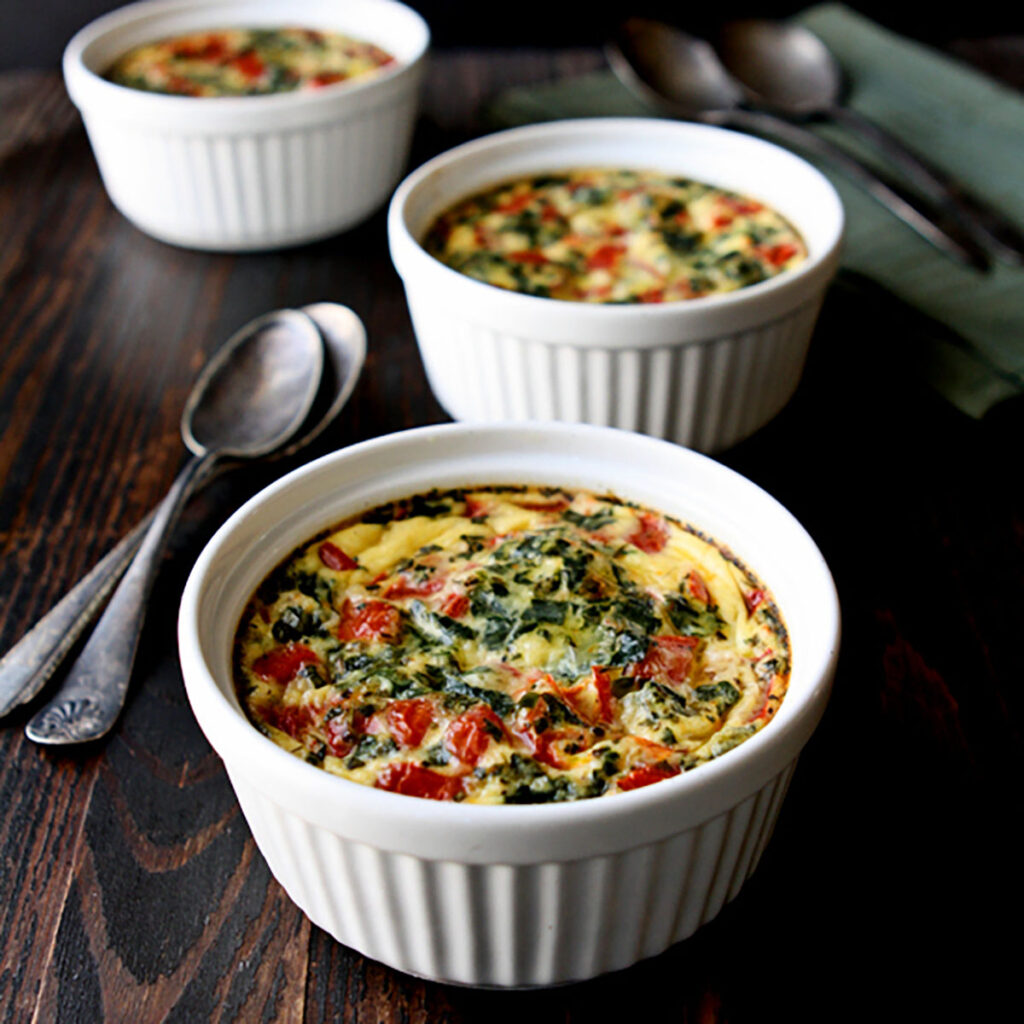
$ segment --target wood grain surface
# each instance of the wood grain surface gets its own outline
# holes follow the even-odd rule
[[[191,717],[176,664],[175,609],[187,572],[206,539],[240,502],[283,471],[257,467],[218,481],[190,505],[156,588],[126,713],[109,740],[77,752],[37,748],[21,732],[32,707],[0,724],[0,1022],[128,1021],[587,1022],[616,1018],[702,1022],[842,1019],[859,1003],[867,1020],[1000,1019],[1009,1010],[1020,938],[1003,934],[1021,909],[1021,642],[1024,631],[1024,401],[1010,401],[978,423],[962,417],[919,383],[914,314],[860,281],[844,279],[831,291],[797,397],[771,425],[721,458],[775,494],[807,525],[834,570],[844,613],[843,652],[831,707],[803,757],[772,843],[745,891],[710,926],[652,961],[589,983],[544,992],[486,993],[425,983],[366,960],[311,925],[280,890],[253,844],[223,770]],[[447,419],[426,384],[397,277],[387,257],[383,213],[340,238],[275,254],[226,256],[171,249],[139,233],[111,208],[99,181],[83,130],[55,74],[11,73],[0,77],[0,646],[8,646],[158,500],[185,456],[176,425],[188,387],[207,355],[240,324],[266,310],[327,299],[347,303],[365,320],[371,341],[365,374],[347,410],[312,455],[384,432]],[[480,132],[479,104],[495,86],[595,68],[597,53],[463,53],[434,58],[414,161]],[[978,62],[991,52],[975,45],[962,51]]]

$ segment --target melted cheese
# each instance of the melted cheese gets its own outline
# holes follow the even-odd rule
[[[491,487],[422,495],[373,510],[356,520],[327,531],[292,554],[261,586],[242,618],[236,640],[236,682],[252,721],[283,748],[350,780],[413,795],[491,803],[579,799],[636,788],[685,771],[727,751],[769,722],[785,692],[790,667],[787,635],[769,593],[727,551],[680,522],[612,498],[548,488]]]

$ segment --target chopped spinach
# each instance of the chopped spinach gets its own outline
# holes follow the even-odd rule
[[[609,509],[603,509],[588,515],[581,514],[571,509],[566,509],[562,514],[563,519],[585,531],[592,532],[598,530],[614,521],[614,513]]]
[[[445,677],[443,690],[446,694],[472,698],[471,704],[484,703],[491,707],[499,717],[506,717],[511,714],[515,706],[512,698],[503,692],[473,685],[460,676],[456,675],[449,675]]]
[[[663,240],[668,248],[674,252],[683,255],[689,255],[699,248],[703,240],[701,233],[688,231],[677,228],[663,228],[661,233]]]
[[[646,714],[647,724],[652,725],[667,720],[672,721],[682,716],[690,717],[693,713],[688,707],[684,696],[662,684],[648,679],[634,694],[631,698]]]
[[[623,631],[614,635],[612,655],[604,662],[611,667],[623,667],[641,660],[646,656],[649,645],[649,640],[647,636],[627,631]]]
[[[575,783],[566,776],[550,776],[541,765],[531,759],[514,754],[507,761],[487,771],[487,776],[499,779],[505,791],[505,803],[526,804],[560,802],[577,798],[578,792]]]
[[[437,743],[427,748],[424,752],[424,757],[422,763],[425,766],[441,766],[450,763],[450,756],[443,743]]]
[[[413,622],[411,628],[424,647],[430,648],[439,644],[448,646],[454,643],[456,639],[474,639],[476,634],[470,627],[447,616],[430,610],[422,601],[413,600],[408,608]]]
[[[452,509],[450,502],[440,499],[440,492],[431,492],[425,495],[415,495],[408,503],[407,515],[411,517],[422,517],[434,518],[451,513]]]
[[[310,636],[326,636],[327,632],[323,627],[319,612],[315,611],[307,611],[295,606],[289,606],[280,613],[272,628],[272,634],[277,641],[283,644],[297,641]]]
[[[307,572],[293,567],[284,573],[284,587],[297,590],[306,596],[315,600],[322,606],[329,607],[333,606],[333,586],[327,578],[315,572]]]
[[[305,664],[299,670],[298,675],[311,683],[314,688],[319,688],[327,684],[316,665],[312,664]]]
[[[470,609],[473,615],[485,620],[481,642],[488,650],[496,650],[504,646],[512,634],[517,620],[493,590],[480,587],[472,592],[470,599]],[[502,588],[507,594],[507,588]]]
[[[687,210],[683,203],[677,200],[670,200],[659,212],[660,218],[664,221],[673,221],[680,214]]]
[[[364,513],[360,518],[362,523],[385,525],[393,521],[396,517],[396,503],[390,502]]]
[[[722,730],[715,738],[711,745],[710,752],[713,758],[718,757],[737,746],[756,731],[756,726],[752,724],[737,726]]]
[[[528,631],[541,623],[564,624],[568,603],[563,601],[554,601],[534,599],[528,607],[523,611],[520,621],[519,633]]]
[[[588,206],[595,206],[607,203],[611,200],[613,194],[611,189],[594,186],[584,186],[573,190],[573,198],[577,201]]]
[[[305,757],[307,762],[317,766],[321,766],[326,755],[327,751],[327,747],[325,743],[321,742],[314,748],[307,751]]]
[[[669,595],[666,601],[666,612],[671,623],[681,635],[703,637],[714,635],[726,626],[714,605],[703,606],[688,599],[684,594]]]
[[[568,175],[548,174],[534,177],[530,183],[532,188],[535,189],[565,185],[569,183],[570,179]]]
[[[397,749],[397,745],[394,740],[389,737],[380,737],[367,735],[361,738],[358,744],[345,761],[345,766],[350,769],[356,769],[364,766],[367,761],[383,756]]]
[[[739,700],[741,695],[740,690],[731,682],[724,680],[713,684],[707,684],[699,686],[694,689],[694,694],[699,701],[706,702],[713,702],[720,714]]]
[[[630,595],[615,605],[615,611],[618,616],[639,627],[645,635],[652,635],[657,632],[661,624],[659,618],[653,613],[653,603],[648,596]]]
[[[552,725],[556,726],[571,725],[582,726],[582,721],[565,703],[550,693],[539,694],[535,691],[529,691],[521,697],[518,703],[518,707],[531,709],[542,705],[543,716],[534,721],[534,730],[539,733],[545,731],[547,727]]]

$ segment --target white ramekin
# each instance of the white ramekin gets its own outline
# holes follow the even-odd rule
[[[791,514],[751,482],[704,456],[642,435],[596,427],[560,425],[445,425],[392,434],[327,456],[294,471],[249,501],[220,529],[199,558],[184,590],[179,621],[180,655],[188,696],[203,732],[222,758],[256,842],[281,885],[310,918],[345,944],[403,971],[445,982],[492,986],[542,986],[588,978],[658,953],[715,916],[753,870],[771,833],[799,753],[817,723],[828,697],[838,649],[839,611],[832,579],[818,549]],[[245,603],[265,575],[296,546],[331,523],[384,501],[439,486],[532,481],[613,492],[700,525],[725,544],[773,589],[791,635],[793,667],[789,691],[771,725],[716,761],[642,790],[574,803],[532,806],[471,806],[397,795],[340,779],[289,754],[259,733],[243,714],[231,683],[232,639]]]
[[[414,328],[432,388],[441,404],[456,418],[474,421],[531,420],[586,422],[641,431],[706,451],[720,450],[751,434],[780,411],[796,389],[823,294],[837,266],[844,219],[840,198],[826,178],[796,155],[756,138],[713,127],[652,119],[588,119],[517,128],[473,141],[438,156],[410,174],[396,191],[389,210],[389,235],[393,262],[403,280]],[[798,269],[730,294],[661,305],[597,305],[549,300],[495,288],[456,272],[426,253],[419,243],[436,216],[463,196],[507,178],[583,166],[649,168],[698,179],[761,199],[790,219],[808,242],[809,259]]]
[[[121,8],[91,23],[74,36],[64,52],[63,67],[68,93],[81,112],[105,186],[114,205],[141,230],[171,244],[210,250],[257,250],[297,244],[336,233],[363,220],[384,202],[405,167],[430,31],[419,14],[393,0],[150,0]],[[114,60],[133,46],[178,33],[217,27],[281,26],[285,24],[340,31],[382,46],[397,58],[396,64],[373,76],[316,90],[251,97],[197,98],[149,93],[116,85],[100,77]]]

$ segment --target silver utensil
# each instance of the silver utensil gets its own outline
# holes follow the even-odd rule
[[[59,695],[28,723],[25,734],[39,743],[58,744],[85,742],[105,735],[119,716],[126,695],[149,596],[168,537],[188,496],[222,459],[257,459],[289,443],[305,422],[317,396],[323,372],[323,343],[314,321],[300,312],[285,309],[259,318],[235,334],[207,363],[189,394],[181,419],[182,438],[194,456],[184,467],[154,513],[137,552],[94,631],[71,668]]]
[[[33,699],[57,670],[86,628],[96,617],[136,552],[152,516],[152,512],[102,558],[0,661],[0,717]],[[322,336],[325,356],[321,386],[302,430],[292,443],[268,456],[272,460],[290,456],[315,440],[338,415],[352,393],[361,372],[366,352],[366,334],[360,319],[344,305],[317,302],[302,309],[316,324]],[[198,488],[218,474],[217,470],[208,477],[196,482]],[[231,469],[232,463],[226,459],[220,469]]]
[[[644,19],[628,19],[605,48],[608,61],[620,81],[647,102],[678,118],[775,137],[786,143],[827,160],[938,249],[959,262],[983,271],[989,268],[988,256],[958,219],[942,207],[910,193],[853,158],[849,153],[808,129],[769,112],[744,106],[746,95],[741,85],[729,74],[709,43],[668,25]]]
[[[847,86],[840,64],[824,42],[811,31],[793,23],[758,19],[747,19],[726,24],[715,39],[717,54],[728,71],[747,90],[748,96],[758,106],[791,118],[831,120],[855,132],[896,166],[918,190],[938,203],[948,204],[953,215],[959,215],[966,228],[997,257],[1014,264],[1024,263],[1024,234],[998,211],[969,195],[954,179],[925,160],[892,133],[842,102]]]

